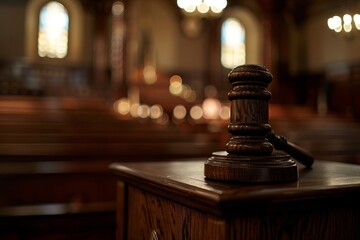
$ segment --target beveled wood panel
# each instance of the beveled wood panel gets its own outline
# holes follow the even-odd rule
[[[137,188],[129,187],[127,200],[128,204],[128,234],[127,239],[150,239],[152,231],[156,231],[159,239],[225,239],[226,233],[226,221],[208,214],[199,212],[195,210],[188,208],[171,201],[156,196],[150,193],[139,190]]]
[[[360,230],[359,226],[360,218],[360,207],[351,207],[338,205],[336,208],[314,209],[308,210],[299,208],[299,210],[293,211],[282,212],[266,215],[267,214],[239,217],[230,222],[228,239],[254,240],[269,239],[277,240],[282,239],[302,240],[309,239],[350,239],[354,240],[360,238]]]
[[[127,192],[125,212],[128,221],[118,221],[118,229],[127,228],[124,232],[125,239],[149,239],[154,230],[159,239],[222,239],[226,240],[281,239],[294,239],[298,240],[311,239],[360,239],[360,208],[359,204],[360,196],[360,166],[349,164],[320,161],[316,161],[312,169],[300,168],[300,180],[290,183],[268,184],[248,184],[213,181],[205,179],[203,172],[204,160],[183,162],[177,161],[167,162],[133,163],[112,164],[111,168],[126,185]],[[124,204],[120,198],[120,205]]]

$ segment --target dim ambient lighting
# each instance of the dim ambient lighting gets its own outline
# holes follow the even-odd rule
[[[185,14],[192,15],[216,15],[220,14],[227,5],[227,1],[225,0],[177,0],[177,6],[183,10]]]
[[[180,97],[184,99],[188,102],[193,102],[196,100],[197,96],[196,92],[188,85],[181,82],[183,81],[182,78],[178,75],[173,75],[169,80],[169,91],[172,95]]]
[[[158,124],[158,125],[167,126],[168,126],[169,122],[169,118],[168,114],[165,113],[161,115],[161,117],[154,119],[154,122]]]
[[[166,126],[169,124],[170,115],[172,117],[171,121],[175,124],[181,124],[186,122],[193,123],[199,123],[201,124],[205,122],[212,123],[217,123],[223,121],[228,121],[230,118],[230,107],[228,103],[223,103],[216,98],[217,92],[216,87],[210,85],[205,88],[205,98],[201,103],[197,101],[198,103],[191,106],[177,105],[171,109],[164,110],[163,106],[160,104],[149,105],[140,102],[139,93],[138,88],[131,88],[128,92],[128,97],[124,97],[114,101],[113,106],[114,112],[118,113],[122,119],[138,119],[142,122],[146,122],[150,120],[159,125]],[[170,85],[169,89],[171,93],[181,97],[186,98],[184,92],[188,92],[189,96],[195,92],[190,86],[182,83],[182,77],[175,75],[169,79]],[[195,96],[194,101],[197,100]]]
[[[171,77],[169,81],[170,81],[169,89],[170,93],[177,96],[181,95],[182,89],[183,91],[182,78],[180,76],[176,75],[175,75]]]
[[[124,26],[124,3],[117,1],[112,4],[112,20],[111,39],[110,52],[111,74],[111,79],[112,83],[117,84],[121,83],[124,79],[124,40],[125,27]]]
[[[134,118],[140,118],[144,119],[146,118],[150,118],[153,120],[158,120],[163,118],[164,116],[164,111],[161,105],[157,104],[150,106],[149,106],[145,104],[141,104],[135,103],[131,104],[129,99],[125,97],[115,101],[113,104],[113,110],[123,116],[127,116],[126,115],[130,116]]]
[[[153,119],[158,119],[162,117],[163,113],[163,107],[162,109],[161,105],[157,105],[159,104],[151,106],[150,111],[150,117]]]
[[[173,115],[175,119],[181,120],[185,118],[186,116],[187,111],[185,107],[182,105],[177,105],[173,110]]]
[[[223,120],[229,120],[230,118],[231,110],[230,112],[230,107],[226,106],[222,106],[219,113],[219,117]]]
[[[349,33],[354,29],[360,30],[360,14],[356,14],[352,16],[349,14],[344,14],[342,18],[339,16],[334,16],[328,19],[327,23],[329,28],[329,29],[333,30],[338,33],[343,32]]]
[[[120,99],[116,101],[115,100],[114,106],[114,110],[122,115],[125,115],[129,113],[130,111],[130,104],[128,99],[126,98],[122,98]]]
[[[172,111],[173,121],[176,125],[182,123],[186,120],[187,114],[189,118],[187,120],[191,122],[197,122],[201,123],[203,120],[211,122],[213,121],[224,120],[228,121],[230,118],[230,107],[226,104],[221,103],[218,99],[214,98],[206,98],[201,104],[193,105],[188,112],[184,105],[178,105],[174,107]],[[150,119],[156,123],[164,126],[169,123],[169,117],[160,104],[157,104],[150,106],[146,104],[132,103],[129,98],[124,97],[115,101],[113,104],[113,110],[121,116],[126,119],[132,118],[145,119]]]
[[[136,118],[138,117],[138,109],[140,105],[137,103],[135,103],[131,105],[130,108],[130,113],[131,117]]]
[[[221,105],[219,101],[215,98],[208,98],[204,100],[202,105],[204,116],[207,119],[216,119],[220,116],[219,115],[221,109]]]
[[[152,65],[148,65],[144,67],[143,71],[143,75],[145,83],[149,84],[150,85],[154,84],[155,82],[156,84],[157,79],[157,75],[155,67],[151,66]]]
[[[139,106],[137,110],[137,114],[139,117],[144,119],[149,117],[150,115],[150,107],[147,105],[143,104]]]
[[[203,116],[203,111],[201,107],[197,105],[196,105],[192,107],[190,111],[190,117],[194,120],[200,120]]]
[[[115,16],[121,16],[124,12],[124,4],[122,2],[118,1],[116,2],[114,2],[112,6],[112,14]]]

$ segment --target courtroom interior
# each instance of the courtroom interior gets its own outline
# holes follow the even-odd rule
[[[232,135],[228,127],[236,110],[229,93],[234,90],[229,78],[231,71],[240,65],[263,66],[271,73],[272,79],[266,88],[271,94],[266,111],[262,116],[274,132],[309,152],[320,165],[314,165],[325,169],[328,164],[342,164],[355,167],[347,180],[355,185],[360,173],[355,171],[360,163],[360,0],[119,0],[1,0],[0,6],[0,239],[142,239],[139,236],[132,238],[130,221],[137,222],[134,216],[126,218],[127,207],[118,207],[135,202],[123,203],[122,194],[138,196],[138,189],[133,190],[131,180],[157,194],[156,187],[148,182],[143,185],[129,173],[115,164],[128,163],[137,170],[146,172],[138,178],[156,182],[158,178],[146,176],[150,168],[165,168],[163,164],[180,161],[190,164],[197,158],[204,162],[215,152],[225,150]],[[184,199],[192,211],[201,205],[201,194],[193,201]],[[200,235],[172,235],[176,239],[197,239],[193,236],[211,236]],[[225,227],[234,232],[225,239],[237,239],[237,227]],[[359,181],[353,195],[360,196]],[[156,235],[155,229],[151,239],[166,239]],[[209,210],[211,214],[223,217],[219,212]],[[349,232],[355,236],[360,236],[360,231]],[[296,159],[298,170],[304,167]],[[249,239],[263,239],[264,235],[259,238],[249,235]],[[201,213],[207,212],[206,207],[199,208]],[[360,214],[358,205],[354,212]],[[144,163],[138,167],[132,163]],[[306,175],[303,170],[299,178]],[[353,217],[359,221],[359,214]],[[349,199],[342,200],[345,205]],[[119,181],[119,175],[125,182]]]

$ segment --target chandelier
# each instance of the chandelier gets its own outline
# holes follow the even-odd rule
[[[329,29],[333,30],[338,33],[342,32],[343,31],[347,33],[349,33],[354,29],[360,30],[360,14],[355,14],[352,16],[349,14],[344,14],[342,18],[339,16],[334,16],[328,19],[327,23],[329,28]]]
[[[227,0],[177,0],[177,6],[183,10],[185,14],[192,15],[213,15],[215,16],[220,14],[226,6],[227,4]]]

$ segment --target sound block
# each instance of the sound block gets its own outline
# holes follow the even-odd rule
[[[265,182],[283,182],[298,181],[298,170],[295,161],[291,159],[289,155],[280,153],[273,153],[267,156],[246,156],[231,154],[225,151],[220,151],[218,152],[214,152],[210,158],[205,163],[204,173],[206,178],[209,179],[225,181],[244,182],[252,182],[256,183]]]

